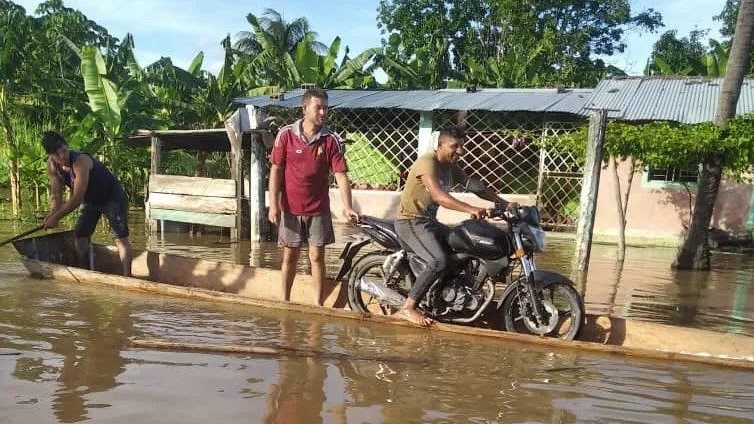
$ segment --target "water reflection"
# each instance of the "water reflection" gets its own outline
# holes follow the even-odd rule
[[[277,360],[278,370],[278,381],[272,385],[267,396],[267,411],[263,418],[263,423],[295,423],[299,422],[318,423],[322,422],[321,414],[325,400],[324,385],[327,374],[324,363],[312,357],[288,357]],[[300,338],[294,334],[295,328],[292,318],[282,318],[280,322],[280,341],[283,346],[292,347],[301,347]],[[303,347],[320,351],[322,324],[313,320],[309,325],[308,333],[304,338]]]
[[[3,324],[4,347],[12,349],[42,351],[45,355],[26,354],[18,357],[12,372],[14,378],[31,382],[54,383],[51,405],[58,422],[78,422],[88,417],[89,409],[107,406],[88,403],[86,398],[93,393],[110,390],[118,385],[116,377],[124,371],[125,363],[120,354],[121,348],[131,331],[130,309],[125,305],[97,296],[77,298],[51,296],[44,291],[39,291],[36,285],[13,287],[5,290],[0,300],[0,320]]]
[[[130,310],[125,306],[102,301],[102,299],[92,298],[83,300],[74,306],[73,318],[78,322],[73,325],[71,320],[64,323],[73,327],[69,336],[56,338],[51,341],[51,351],[64,357],[58,380],[60,386],[56,392],[56,398],[53,404],[56,416],[60,422],[78,422],[86,417],[88,408],[110,406],[87,404],[86,398],[89,394],[110,389],[117,385],[116,376],[124,371],[125,364],[120,352],[131,329]]]
[[[425,423],[466,422],[716,422],[747,423],[754,414],[753,372],[686,364],[600,356],[516,344],[475,337],[317,317],[231,305],[159,297],[13,277],[0,278],[0,352],[15,351],[19,356],[0,356],[0,422],[144,422],[185,423],[206,421],[279,423],[298,422],[349,423],[376,422]],[[263,357],[129,349],[125,341],[130,336],[202,343],[228,343],[306,348],[352,357]],[[391,361],[386,356],[421,357],[427,364]],[[375,361],[353,359],[366,356],[377,357]]]

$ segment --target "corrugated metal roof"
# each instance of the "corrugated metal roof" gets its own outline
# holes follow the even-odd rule
[[[611,118],[626,121],[642,121],[663,120],[691,124],[714,121],[718,98],[722,84],[723,78],[683,77],[627,77],[614,79],[604,80],[597,86],[587,104],[589,108],[615,109],[607,114]],[[737,109],[739,115],[754,112],[754,78],[744,78]]]
[[[508,112],[541,112],[564,113],[587,116],[591,108],[604,108],[609,110],[609,118],[637,122],[660,120],[691,124],[713,121],[722,82],[722,78],[687,77],[623,77],[604,80],[594,89],[480,89],[474,93],[461,89],[388,91],[364,90],[328,90],[330,108],[399,108],[420,111],[445,110],[482,110]],[[299,89],[286,92],[282,101],[265,96],[238,98],[235,102],[260,107],[273,106],[291,108],[299,108],[304,91]],[[737,114],[746,114],[754,112],[754,78],[745,78],[737,107]]]
[[[594,89],[480,89],[475,92],[468,92],[464,89],[385,91],[363,90],[332,90],[327,90],[330,108],[397,108],[421,111],[444,110],[481,110],[515,112],[549,112],[585,115],[589,112],[584,108]],[[281,107],[292,108],[300,106],[304,90],[294,90],[284,93],[283,100],[273,99],[268,96],[248,97],[234,99],[237,103],[259,107]]]

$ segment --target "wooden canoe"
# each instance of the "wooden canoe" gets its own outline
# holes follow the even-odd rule
[[[93,245],[95,268],[91,270],[74,267],[74,241],[72,232],[67,231],[14,241],[14,246],[22,256],[22,261],[32,275],[67,282],[102,285],[137,291],[234,303],[350,319],[405,326],[414,326],[403,320],[391,317],[361,314],[344,309],[347,304],[345,291],[338,282],[328,281],[324,288],[326,295],[325,308],[307,303],[314,298],[309,276],[298,274],[291,292],[291,302],[280,301],[280,272],[273,269],[193,258],[170,254],[147,251],[135,252],[131,278],[117,275],[121,269],[117,251],[114,246]],[[585,325],[577,340],[571,341],[510,333],[497,330],[447,324],[437,324],[431,328],[438,331],[495,338],[515,342],[529,343],[566,349],[575,349],[646,358],[678,360],[743,368],[754,369],[754,337],[722,333],[591,314],[587,314]]]

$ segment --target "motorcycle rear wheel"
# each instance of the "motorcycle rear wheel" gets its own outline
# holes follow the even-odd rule
[[[553,329],[544,335],[559,338],[566,340],[571,340],[575,338],[580,330],[584,319],[583,303],[579,294],[571,284],[563,282],[554,282],[544,285],[541,290],[542,300],[547,303],[549,308],[554,307],[557,311],[557,322],[548,323]],[[515,290],[504,299],[501,310],[504,320],[505,331],[528,334],[538,334],[531,329],[533,319],[529,305],[522,306]]]
[[[370,294],[360,290],[360,282],[362,278],[371,279],[375,279],[382,284],[386,284],[388,276],[385,273],[382,267],[388,255],[377,253],[371,253],[362,257],[354,266],[349,277],[347,290],[348,300],[351,309],[355,311],[377,315],[391,315],[398,311],[398,308],[382,304]]]

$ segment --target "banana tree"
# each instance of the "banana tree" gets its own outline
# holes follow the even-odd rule
[[[143,71],[138,65],[133,55],[133,42],[131,37],[127,35],[123,43],[113,49],[107,49],[108,56],[104,56],[98,47],[89,44],[78,49],[69,39],[67,44],[80,57],[80,71],[86,96],[89,113],[74,126],[68,137],[89,153],[98,154],[107,165],[117,174],[132,199],[139,196],[139,192],[144,186],[148,164],[148,156],[145,152],[133,151],[121,143],[122,136],[137,128],[153,127],[157,121],[148,113],[149,99],[149,87]]]
[[[706,54],[703,60],[707,70],[707,76],[714,77],[723,77],[725,74],[730,53],[730,43],[723,44],[713,39],[709,41],[711,50],[710,52]]]
[[[535,87],[542,84],[536,72],[537,60],[545,49],[545,41],[540,41],[534,49],[524,51],[520,49],[511,49],[504,55],[497,57],[491,57],[481,63],[473,57],[468,58],[467,69],[464,78],[468,83],[490,87]]]
[[[323,88],[363,88],[375,86],[376,82],[372,74],[375,63],[374,59],[383,52],[380,48],[370,48],[360,53],[354,58],[349,57],[350,49],[346,45],[344,55],[339,64],[335,61],[340,51],[341,41],[340,37],[335,38],[324,55],[318,54],[310,48],[311,42],[307,37],[296,45],[295,56],[285,60],[292,69],[290,73],[295,77],[285,83],[287,87],[294,87],[306,83],[310,83]]]
[[[16,139],[12,117],[17,106],[17,101],[28,86],[25,70],[29,65],[27,58],[28,49],[33,40],[33,24],[23,8],[11,2],[3,0],[0,3],[0,122],[1,134],[5,140],[5,149],[9,160],[9,183],[11,191],[11,204],[12,214],[17,215],[21,209],[19,165],[19,158]]]

